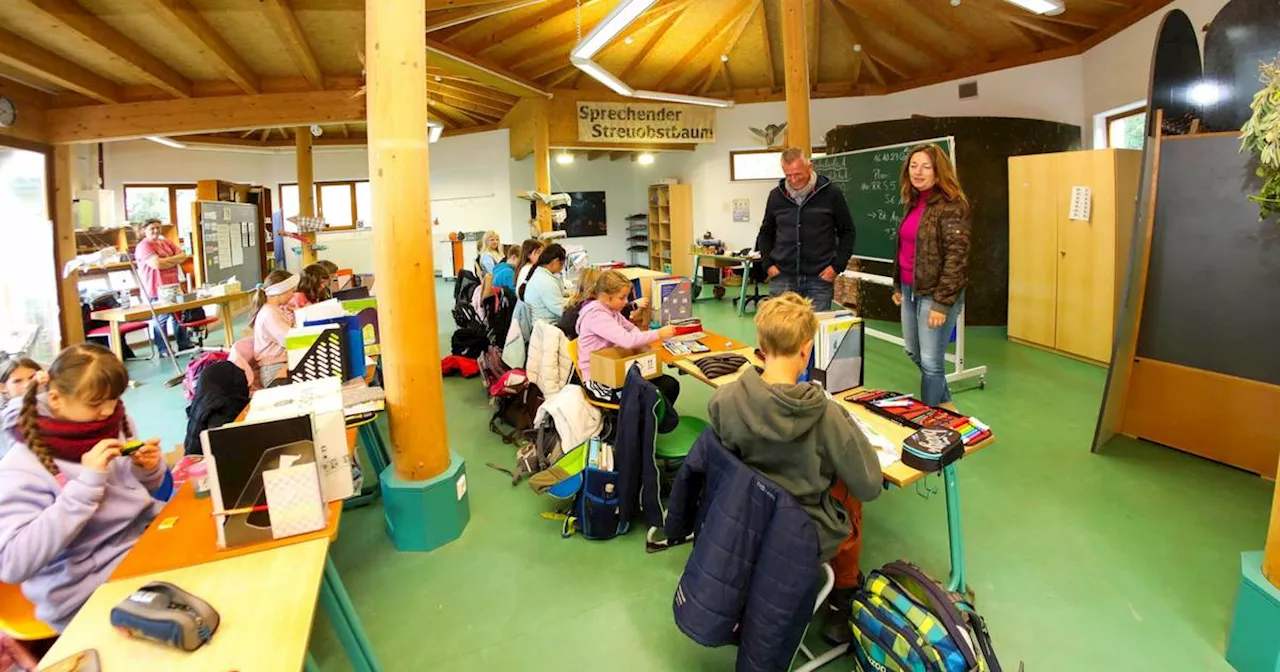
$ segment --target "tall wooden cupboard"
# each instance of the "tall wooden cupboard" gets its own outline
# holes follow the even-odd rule
[[[1122,279],[1128,257],[1141,168],[1141,151],[1108,149],[1010,157],[1009,162],[1009,278],[1008,333],[1010,340],[1041,347],[1105,365],[1110,359],[1115,313],[1119,305]],[[1091,192],[1090,218],[1086,222],[1069,218],[1074,187],[1087,187]]]
[[[693,277],[691,249],[693,241],[692,189],[690,185],[661,183],[650,186],[648,190],[649,212],[649,267],[654,270],[684,277]]]

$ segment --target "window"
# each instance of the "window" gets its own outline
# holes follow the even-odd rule
[[[1107,117],[1105,121],[1108,148],[1141,150],[1145,145],[1147,110],[1144,106]]]
[[[126,219],[133,224],[138,225],[149,219],[156,218],[167,224],[179,224],[180,230],[189,231],[192,212],[191,205],[195,200],[196,185],[190,184],[125,184],[123,188]]]
[[[328,230],[349,230],[356,227],[357,222],[364,222],[367,227],[371,222],[371,199],[368,180],[315,182],[315,214],[328,224]],[[282,213],[285,221],[299,213],[298,188],[297,183],[283,183],[279,185]]]
[[[782,150],[770,149],[740,150],[730,152],[730,181],[773,180],[778,180],[783,178],[781,163]],[[825,148],[819,147],[812,150],[812,157],[816,158],[825,155]]]
[[[61,330],[57,278],[62,277],[54,259],[54,233],[50,219],[49,196],[51,153],[8,146],[5,139],[0,138],[0,211],[5,214],[0,220],[0,234],[6,243],[0,247],[0,353],[26,354],[42,362],[51,361],[61,347]]]

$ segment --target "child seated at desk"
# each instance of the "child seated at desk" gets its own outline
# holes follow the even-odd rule
[[[330,299],[332,295],[330,289],[331,274],[324,265],[317,263],[305,267],[300,274],[296,292],[288,303],[290,309],[301,308]]]
[[[603,272],[600,268],[592,266],[582,270],[579,275],[578,282],[575,293],[569,297],[565,305],[564,311],[556,326],[563,332],[570,341],[579,338],[576,326],[584,304],[595,299],[595,286]],[[629,301],[620,311],[621,315],[637,326],[642,326],[635,322],[646,314],[642,310],[650,305],[647,298],[642,297],[633,301]]]
[[[253,315],[249,321],[254,334],[254,357],[259,370],[258,379],[265,388],[278,376],[287,363],[285,342],[288,332],[294,325],[293,314],[285,309],[293,297],[299,284],[299,278],[280,268],[269,273],[253,295]]]
[[[10,400],[22,397],[35,378],[36,374],[44,369],[37,363],[28,357],[10,357],[0,364],[0,404],[6,403]]]
[[[128,384],[128,374],[122,362],[101,346],[86,343],[65,349],[42,376],[48,390],[33,384],[20,400],[8,404],[0,416],[0,444],[11,447],[0,463],[0,582],[20,584],[26,597],[36,606],[36,617],[61,632],[96,588],[105,582],[163,505],[151,496],[165,484],[167,472],[157,439],[150,439],[128,457],[122,457],[123,442],[137,433],[120,400]]]
[[[520,252],[520,246],[509,246],[506,250],[505,260],[496,264],[493,270],[486,278],[489,285],[486,289],[485,296],[489,295],[489,288],[505,288],[516,292],[516,266],[519,262]]]
[[[852,594],[862,581],[857,562],[860,551],[861,502],[873,500],[882,490],[882,472],[873,447],[840,405],[829,398],[818,384],[795,382],[808,367],[817,321],[810,301],[790,292],[762,303],[755,319],[758,345],[764,361],[763,375],[748,366],[739,379],[717,390],[708,407],[711,425],[726,447],[739,456],[745,464],[793,495],[815,523],[823,560],[831,563],[836,576],[823,635],[838,644],[850,640],[848,620]]]
[[[593,400],[605,403],[618,404],[621,398],[621,390],[590,380],[590,357],[593,352],[610,347],[640,348],[675,336],[675,326],[668,325],[658,330],[642,331],[624,317],[621,311],[630,303],[631,283],[623,274],[614,269],[603,273],[595,284],[594,299],[583,304],[576,326],[578,337],[578,368],[583,378],[583,389]],[[669,404],[674,405],[679,395],[679,384],[673,377],[664,374],[650,380],[662,393]]]

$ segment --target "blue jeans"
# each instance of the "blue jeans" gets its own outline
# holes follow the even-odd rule
[[[952,400],[946,378],[946,356],[948,343],[964,301],[963,291],[947,312],[944,324],[936,328],[929,328],[928,317],[934,305],[932,297],[916,295],[908,284],[902,286],[901,320],[906,353],[922,372],[920,398],[923,403],[933,406]]]
[[[770,296],[775,297],[789,291],[797,293],[812,300],[814,312],[829,311],[834,295],[834,285],[823,280],[818,275],[798,276],[783,272],[769,280]]]
[[[152,320],[152,335],[153,341],[161,354],[168,349],[168,341],[165,336],[171,331],[175,334],[177,351],[189,350],[193,345],[185,329],[180,324],[176,313],[165,313],[159,315],[158,320]]]

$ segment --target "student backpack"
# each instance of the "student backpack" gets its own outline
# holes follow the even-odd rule
[[[871,572],[852,600],[850,624],[853,636],[851,649],[859,671],[920,672],[1001,672],[985,623],[966,596],[950,591],[912,563],[900,559]]]

